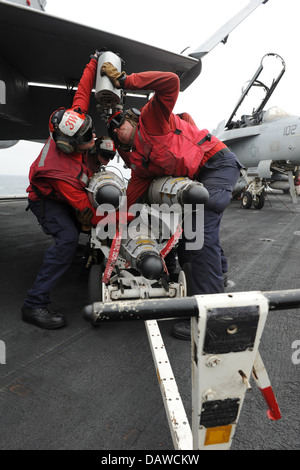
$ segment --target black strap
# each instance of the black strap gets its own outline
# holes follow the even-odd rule
[[[201,145],[206,141],[211,141],[211,139],[212,135],[209,133],[207,134],[206,135],[206,136],[197,143],[197,145]]]
[[[41,199],[40,204],[40,217],[43,218],[45,217],[45,199]]]
[[[149,165],[149,162],[143,155],[142,160],[142,166],[147,169]]]
[[[42,194],[39,190],[35,185],[31,183],[31,186],[34,192],[39,199],[43,199],[44,196]]]
[[[43,200],[45,197],[34,184],[31,183],[31,186],[33,190],[37,197],[41,200]],[[50,194],[46,197],[51,198],[55,197],[53,198],[55,198],[56,194],[54,190],[52,190]]]

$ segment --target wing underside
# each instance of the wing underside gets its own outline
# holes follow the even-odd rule
[[[4,0],[0,0],[0,140],[45,140],[48,136],[48,117],[57,107],[70,105],[77,85],[81,77],[84,65],[89,61],[90,54],[96,49],[104,48],[120,55],[125,62],[124,67],[127,73],[149,70],[171,71],[179,75],[182,92],[197,78],[201,71],[201,57],[205,48],[206,52],[223,39],[223,34],[227,34],[260,4],[268,0],[252,0],[249,5],[212,37],[208,48],[206,44],[189,56],[174,53],[101,30],[101,18],[99,18],[99,29],[89,27],[50,15],[42,11],[24,7]],[[146,91],[143,98],[126,97],[126,106],[141,107],[147,99]],[[104,121],[99,120],[99,115],[95,121],[97,133],[101,134],[106,131]],[[95,100],[91,99],[91,116],[96,117]]]
[[[90,54],[96,49],[105,48],[119,54],[125,62],[126,73],[150,70],[172,71],[180,77],[182,91],[199,75],[202,63],[194,58],[176,54],[101,30],[92,28],[55,17],[40,11],[27,8],[0,0],[0,140],[19,139],[45,139],[48,135],[48,120],[51,112],[61,106],[68,106],[72,101],[74,90],[81,78],[83,67],[89,60]],[[133,104],[137,107],[146,101],[140,99],[140,103],[135,99]],[[92,108],[91,114],[95,112],[92,98],[91,102]],[[37,87],[33,83],[44,84]],[[98,127],[102,127],[98,117]],[[102,26],[99,18],[99,29]],[[130,107],[130,97],[127,101]]]

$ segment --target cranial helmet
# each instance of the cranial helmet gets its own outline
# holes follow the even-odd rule
[[[93,137],[93,131],[92,120],[90,116],[83,113],[80,108],[76,109],[72,109],[60,108],[53,113],[50,117],[49,124],[49,130],[52,137],[56,144],[63,152],[68,153],[74,152],[77,146],[91,141]]]
[[[130,150],[135,133],[139,120],[141,112],[136,108],[132,108],[125,111],[122,110],[117,112],[111,116],[107,123],[108,132],[110,137],[115,143],[118,147],[125,151]],[[126,120],[130,122],[133,127],[133,131],[131,140],[130,145],[125,145],[119,142],[115,129],[119,128]]]

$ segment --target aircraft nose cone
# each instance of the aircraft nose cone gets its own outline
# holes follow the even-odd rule
[[[119,207],[119,197],[121,197],[122,193],[120,189],[115,186],[111,184],[106,184],[97,190],[95,197],[96,202],[100,205],[103,204],[110,204],[117,208]]]
[[[146,255],[139,261],[138,266],[138,268],[142,276],[146,277],[145,278],[150,280],[159,279],[163,272],[163,265],[162,261],[158,256],[153,254],[148,254],[150,255]]]
[[[209,199],[209,194],[206,188],[203,186],[199,184],[193,184],[183,192],[182,201],[183,199],[183,204],[191,204],[194,206],[197,204],[206,204]]]

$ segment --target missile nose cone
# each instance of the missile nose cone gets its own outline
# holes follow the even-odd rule
[[[122,197],[122,193],[120,189],[115,186],[111,184],[105,184],[97,190],[95,197],[96,202],[100,205],[103,204],[110,204],[117,208],[119,207],[119,197]]]
[[[142,256],[144,257],[139,261],[138,266],[138,268],[142,276],[146,277],[145,278],[150,280],[159,279],[163,272],[163,265],[162,261],[157,255],[149,254],[149,255]]]
[[[183,204],[191,204],[194,206],[197,204],[205,204],[209,199],[209,194],[206,188],[203,186],[199,184],[193,184],[184,191],[182,196]]]
[[[93,309],[92,305],[87,305],[83,308],[82,313],[82,315],[85,320],[90,321],[92,320]]]

